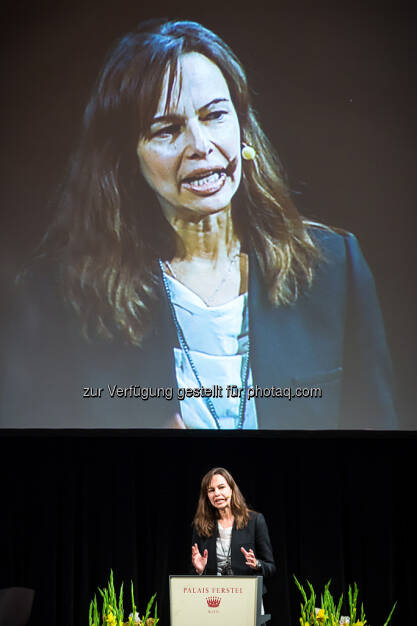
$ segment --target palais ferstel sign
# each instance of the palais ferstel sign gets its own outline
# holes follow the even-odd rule
[[[262,585],[262,577],[245,576],[170,576],[170,592],[171,626],[234,626],[256,626],[265,620],[265,616],[260,616]]]

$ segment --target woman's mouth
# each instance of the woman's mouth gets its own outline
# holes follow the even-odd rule
[[[187,190],[198,195],[208,196],[217,193],[225,184],[227,176],[226,172],[223,168],[222,170],[213,170],[195,174],[184,178],[181,184]]]

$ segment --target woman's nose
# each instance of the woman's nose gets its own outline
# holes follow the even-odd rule
[[[208,130],[198,121],[194,121],[189,124],[187,131],[187,139],[186,154],[189,159],[197,158],[205,158],[213,149]]]

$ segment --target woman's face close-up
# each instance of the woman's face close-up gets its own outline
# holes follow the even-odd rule
[[[223,476],[219,474],[215,474],[212,479],[208,488],[207,496],[212,506],[219,510],[230,506],[232,494],[233,492],[227,481]]]
[[[167,96],[169,72],[165,73],[161,96],[148,134],[138,142],[137,152],[142,174],[156,194],[167,219],[178,217],[203,217],[230,207],[232,197],[238,189],[241,177],[240,126],[225,78],[217,65],[199,53],[191,52],[180,56],[177,77],[174,82],[168,114],[165,110]]]

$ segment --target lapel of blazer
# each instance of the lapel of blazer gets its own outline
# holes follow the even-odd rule
[[[268,300],[263,277],[254,253],[251,253],[249,263],[249,283],[248,294],[251,364],[254,388],[257,384],[261,388],[290,385],[288,372],[294,370],[295,361],[298,357],[294,349],[295,345],[300,343],[300,336],[301,329],[297,322],[293,307],[289,306],[273,307]],[[256,402],[259,428],[277,428],[276,407],[285,411],[285,399],[257,398]]]
[[[240,531],[236,529],[235,521],[232,528],[231,545],[231,555],[232,569],[234,564],[241,562],[242,554],[240,550],[241,546],[241,535]]]
[[[209,537],[206,544],[208,552],[208,556],[207,567],[208,572],[213,572],[215,575],[217,572],[217,562],[216,545],[216,541],[218,534],[217,524],[216,529],[212,537]]]

